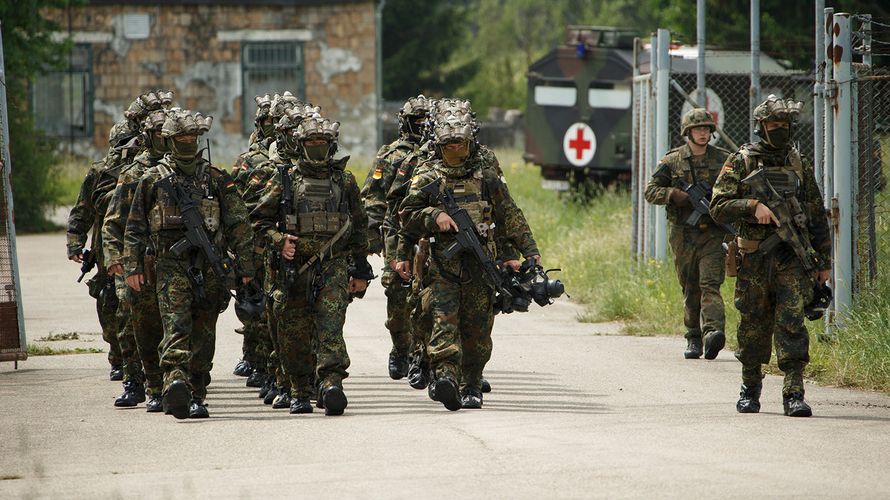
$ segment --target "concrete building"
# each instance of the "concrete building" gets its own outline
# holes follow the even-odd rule
[[[324,116],[341,121],[341,149],[345,154],[372,155],[376,149],[376,33],[374,0],[126,0],[88,0],[82,6],[48,10],[44,13],[66,30],[59,36],[70,36],[75,44],[68,69],[43,76],[32,87],[32,103],[38,125],[76,153],[96,158],[107,150],[109,130],[135,96],[144,91],[161,88],[174,90],[177,105],[214,116],[214,124],[209,134],[214,162],[230,161],[247,147],[247,138],[253,129],[254,95],[290,90],[297,96],[322,107]]]

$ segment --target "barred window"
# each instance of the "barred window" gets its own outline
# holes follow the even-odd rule
[[[285,41],[287,42],[245,42],[242,46],[242,129],[245,134],[251,133],[254,129],[256,106],[253,96],[291,91],[298,98],[305,100],[303,44],[299,42]]]
[[[38,77],[33,83],[31,89],[31,103],[37,126],[49,136],[56,137],[87,137],[92,135],[93,118],[92,113],[92,55],[91,46],[87,44],[77,44],[72,48],[67,69],[50,71]]]

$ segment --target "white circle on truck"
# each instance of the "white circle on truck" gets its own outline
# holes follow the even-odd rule
[[[590,163],[594,156],[596,149],[596,138],[590,126],[582,122],[578,122],[573,124],[566,130],[563,141],[563,147],[564,155],[571,164],[575,166],[585,166]]]

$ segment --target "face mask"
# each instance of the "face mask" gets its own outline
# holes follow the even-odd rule
[[[452,150],[445,146],[441,148],[442,155],[445,162],[448,166],[460,166],[465,162],[468,156],[468,146],[465,142],[462,148],[456,150]]]
[[[169,143],[171,151],[175,159],[185,162],[190,162],[194,160],[197,155],[198,149],[198,142],[183,142],[172,139]]]
[[[319,163],[324,162],[328,159],[329,144],[327,142],[317,145],[302,145],[305,151],[305,155],[308,160]]]
[[[260,129],[262,136],[267,138],[269,137],[273,137],[274,133],[274,125],[270,123],[268,124],[261,124]]]
[[[148,138],[149,148],[151,149],[153,154],[160,156],[169,151],[169,149],[164,139],[160,137],[156,137],[154,133],[149,133]]]
[[[773,147],[781,149],[786,147],[790,141],[790,128],[776,128],[767,132],[767,142]]]
[[[284,138],[285,151],[291,155],[295,155],[298,150],[299,146],[299,142],[291,133],[287,133]]]

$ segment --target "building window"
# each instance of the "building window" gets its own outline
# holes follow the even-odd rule
[[[299,42],[245,42],[242,46],[242,117],[243,133],[248,134],[254,130],[256,107],[254,96],[289,91],[299,98],[305,100],[303,44]]]
[[[37,126],[49,136],[58,137],[87,137],[92,135],[92,54],[90,45],[78,44],[73,47],[69,59],[69,67],[65,70],[52,70],[38,77],[31,87],[31,102]]]

